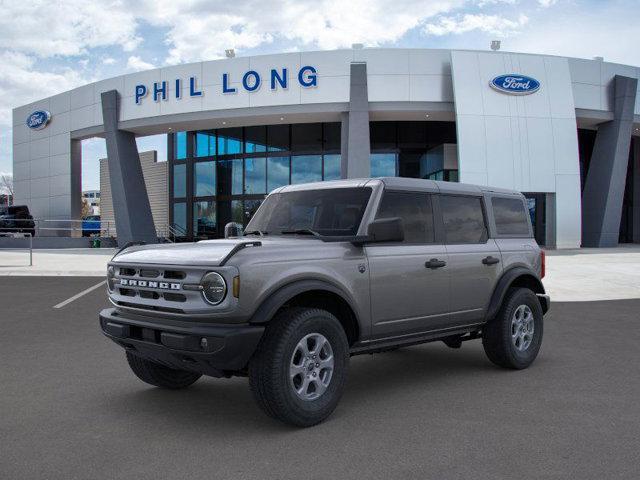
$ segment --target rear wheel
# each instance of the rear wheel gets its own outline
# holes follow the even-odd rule
[[[270,323],[249,366],[250,387],[257,402],[267,415],[289,424],[304,427],[312,426],[324,420],[333,412],[342,394],[346,380],[349,360],[349,346],[343,327],[331,313],[320,309],[302,308],[291,308],[281,312]]]
[[[537,357],[542,342],[543,326],[543,315],[541,306],[535,293],[526,288],[512,288],[506,294],[501,308],[496,317],[483,328],[482,341],[485,352],[490,361],[497,365],[505,368],[522,369],[527,368]]]
[[[128,351],[127,350],[126,357],[129,365],[134,374],[143,381],[154,386],[171,389],[181,389],[189,386],[199,379],[202,375],[194,372],[172,369],[151,361],[142,358]]]

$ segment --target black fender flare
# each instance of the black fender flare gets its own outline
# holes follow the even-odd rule
[[[338,295],[351,309],[359,325],[358,314],[353,302],[347,294],[342,289],[331,283],[323,280],[312,279],[306,280],[297,280],[280,287],[268,295],[254,312],[249,321],[252,324],[262,324],[270,321],[278,310],[288,301],[300,294],[308,291],[319,290],[327,291]]]
[[[533,286],[534,293],[539,294],[545,294],[544,286],[540,280],[534,272],[526,267],[516,266],[505,271],[497,283],[491,298],[485,317],[485,321],[489,321],[495,317],[501,306],[504,298],[508,290],[517,279],[523,277],[527,277],[527,281]],[[544,311],[545,305],[542,305]]]

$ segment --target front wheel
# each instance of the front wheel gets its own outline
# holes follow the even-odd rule
[[[488,322],[483,329],[482,336],[482,341],[485,352],[490,361],[497,365],[505,368],[520,369],[526,368],[534,361],[537,356],[541,345],[543,332],[543,315],[541,306],[535,293],[526,288],[512,288],[506,294],[500,310],[495,318]]]
[[[249,366],[249,379],[252,392],[259,406],[270,416],[286,423],[302,427],[312,426],[326,419],[334,410],[342,394],[346,380],[349,360],[349,346],[343,327],[331,313],[320,309],[308,308],[290,308],[279,313],[269,325]]]

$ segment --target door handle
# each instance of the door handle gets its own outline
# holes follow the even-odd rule
[[[446,266],[446,262],[445,261],[441,261],[435,258],[433,258],[428,261],[424,263],[426,268],[435,269],[440,268]]]
[[[488,256],[482,259],[482,263],[486,265],[491,265],[499,263],[500,261],[499,259],[491,256]]]

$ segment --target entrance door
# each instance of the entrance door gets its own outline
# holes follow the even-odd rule
[[[526,198],[532,225],[536,242],[541,246],[546,245],[546,194],[542,193],[524,193]]]
[[[366,253],[369,261],[372,320],[373,337],[382,338],[437,329],[447,325],[449,321],[449,281],[447,264],[448,260],[444,245],[436,243],[431,193],[386,191],[376,218],[389,218],[398,217],[403,220],[405,241],[366,245]]]

